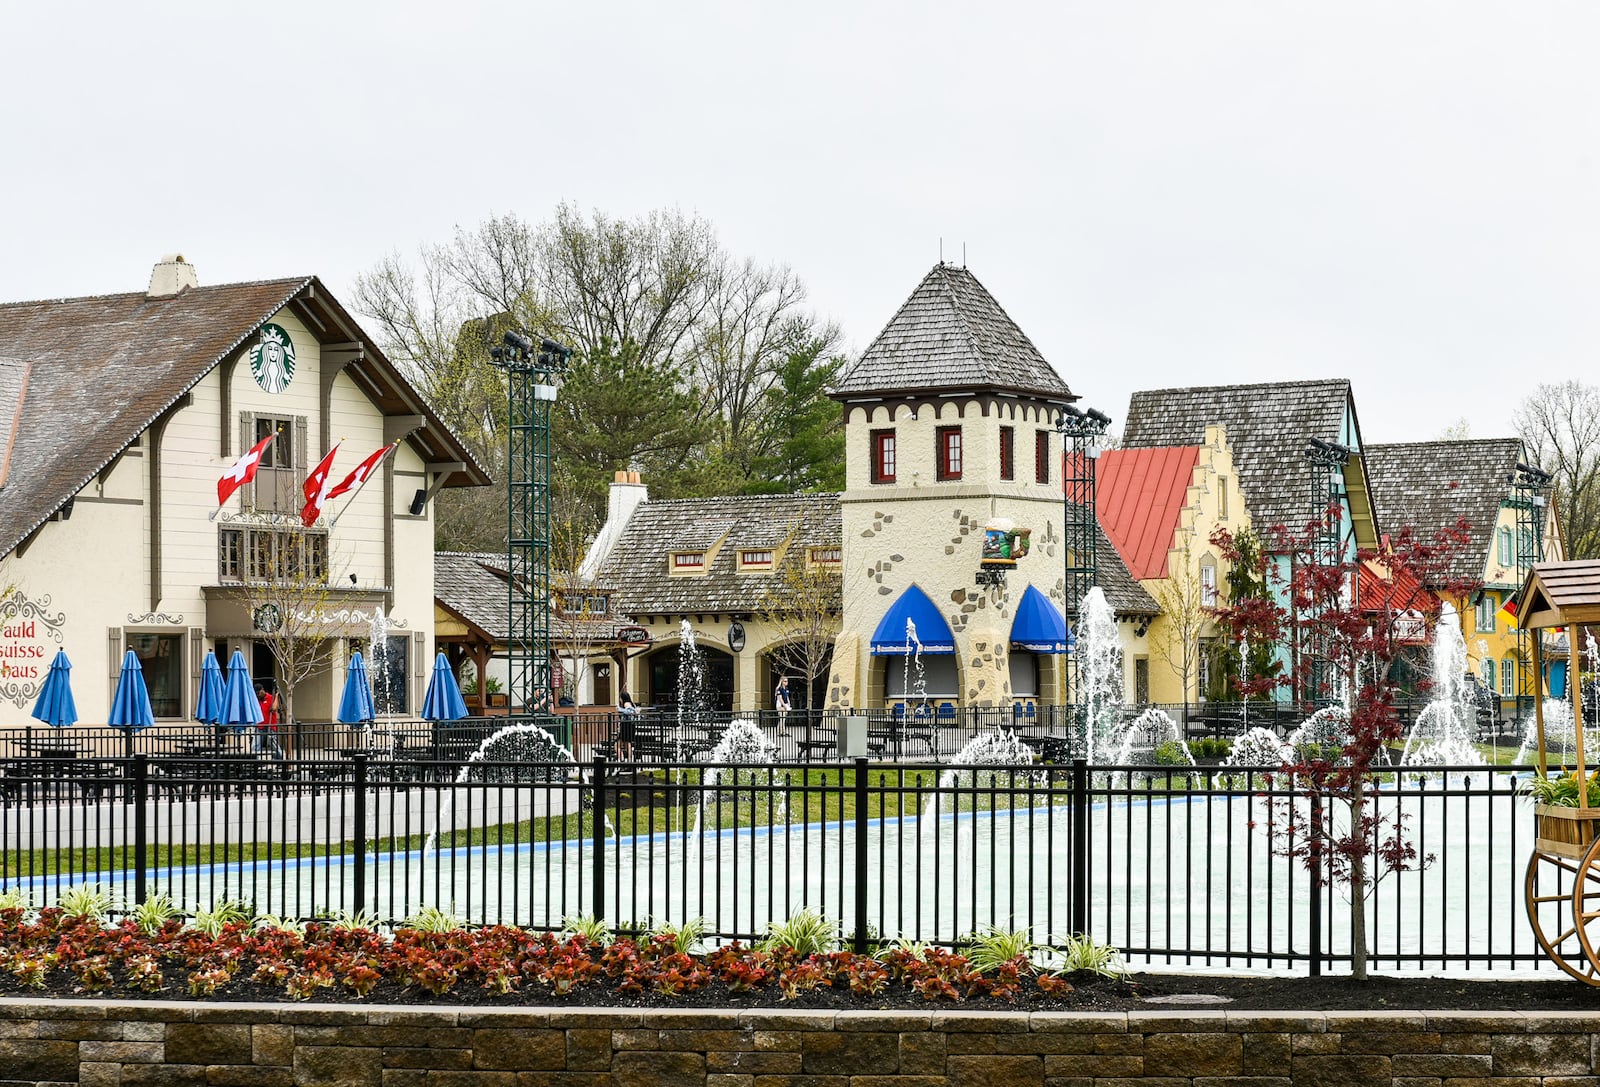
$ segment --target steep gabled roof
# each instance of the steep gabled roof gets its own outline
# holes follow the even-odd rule
[[[1123,559],[1130,575],[1137,580],[1168,577],[1168,551],[1174,546],[1175,536],[1200,454],[1199,446],[1181,446],[1112,450],[1101,453],[1096,469],[1096,506],[1101,525]]]
[[[1207,424],[1224,425],[1239,481],[1254,523],[1266,529],[1275,525],[1300,528],[1312,517],[1311,499],[1314,469],[1304,460],[1309,438],[1339,441],[1347,410],[1354,419],[1350,385],[1345,379],[1135,391],[1131,398],[1122,441],[1125,448],[1165,447],[1202,444]],[[1365,494],[1360,457],[1353,457],[1347,474],[1362,544],[1376,544],[1376,526],[1362,523]]]
[[[1018,392],[1064,403],[1077,398],[1029,339],[970,271],[940,262],[928,274],[857,361],[840,374],[832,395],[839,399],[878,394],[961,390],[990,390]]]
[[[1451,440],[1373,445],[1366,448],[1367,469],[1380,521],[1392,533],[1407,525],[1426,539],[1466,519],[1471,542],[1457,553],[1450,572],[1453,577],[1470,580],[1482,577],[1502,502],[1511,496],[1510,478],[1524,451],[1519,438]]]
[[[497,644],[509,642],[509,581],[505,571],[508,564],[506,554],[466,552],[436,552],[434,556],[434,595],[437,602],[464,621],[479,629]]]
[[[193,288],[155,299],[139,293],[0,304],[0,354],[27,363],[26,397],[12,434],[12,458],[4,486],[0,486],[0,555],[9,554],[114,460],[277,312],[297,299],[318,308],[343,334],[355,336],[357,326],[314,276]],[[365,364],[358,368],[360,385],[385,411],[421,413],[428,425],[408,438],[430,460],[463,462],[466,469],[451,476],[451,485],[487,483],[487,474],[378,350],[367,344]]]

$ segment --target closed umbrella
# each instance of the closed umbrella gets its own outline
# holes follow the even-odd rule
[[[139,660],[135,652],[130,649],[125,654],[118,682],[108,718],[108,724],[127,729],[130,734],[154,724],[152,709]]]
[[[224,692],[224,684],[219,663],[214,652],[208,650],[203,660],[197,702],[194,714],[195,720],[201,723],[217,725],[221,723],[222,719]]]
[[[64,651],[58,650],[48,670],[47,675],[32,713],[33,717],[53,727],[61,727],[73,725],[79,719],[70,687],[70,674],[71,664]]]
[[[375,718],[375,709],[365,662],[360,652],[352,652],[349,659],[347,677],[338,711],[337,719],[341,722],[354,726],[372,722]]]
[[[446,720],[456,720],[466,717],[468,712],[458,684],[444,652],[438,652],[423,703],[421,715],[424,719],[435,721]]]
[[[263,720],[262,713],[242,651],[236,649],[231,657],[226,682],[223,689],[222,702],[218,723],[239,728],[260,724]]]

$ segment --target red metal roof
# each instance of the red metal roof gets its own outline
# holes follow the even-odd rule
[[[1198,445],[1112,450],[1101,453],[1096,469],[1096,504],[1100,523],[1135,579],[1168,577],[1167,555],[1174,542],[1179,519],[1200,453]]]

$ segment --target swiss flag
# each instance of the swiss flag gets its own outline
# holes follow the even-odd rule
[[[219,480],[217,486],[218,502],[219,508],[244,484],[253,481],[265,451],[277,435],[275,431],[263,439],[234,462]]]
[[[327,499],[333,499],[358,488],[374,473],[383,460],[399,443],[398,442],[382,447],[364,460],[336,486],[328,492]]]
[[[340,443],[336,443],[307,477],[303,487],[306,503],[302,510],[301,518],[304,526],[309,528],[316,522],[329,495],[333,462]]]

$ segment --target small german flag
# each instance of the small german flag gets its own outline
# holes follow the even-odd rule
[[[1496,615],[1498,620],[1503,622],[1509,627],[1518,628],[1519,595],[1520,591],[1508,593]]]

